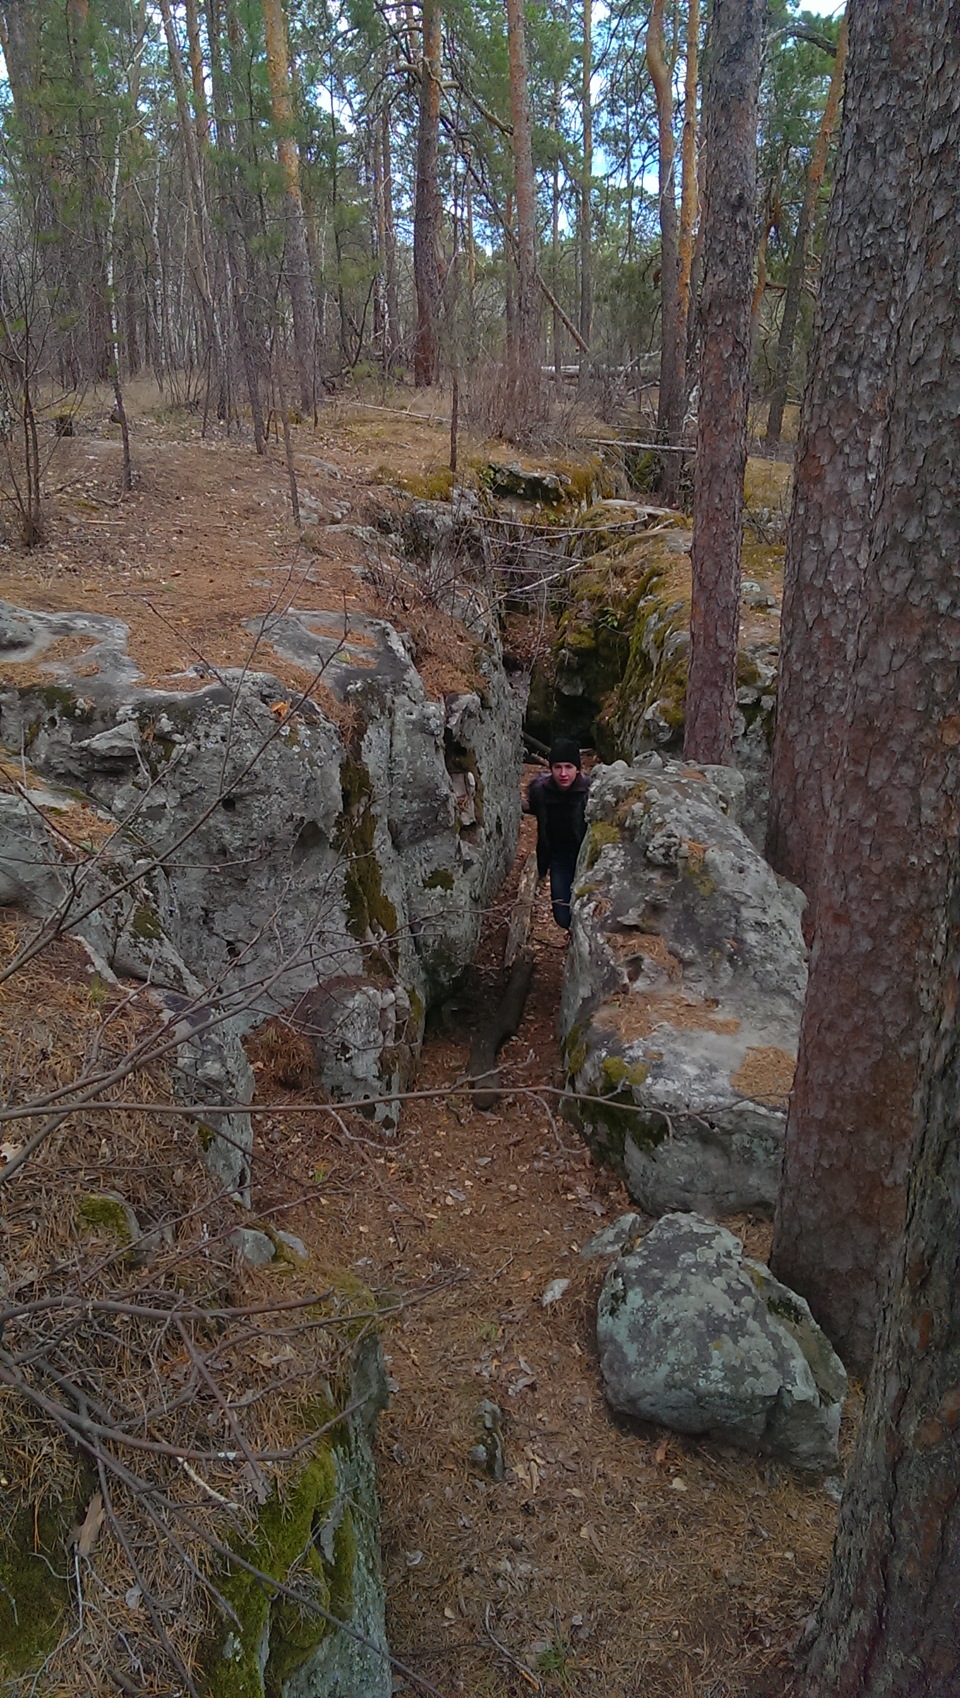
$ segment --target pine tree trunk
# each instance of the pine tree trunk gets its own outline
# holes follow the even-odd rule
[[[810,238],[832,138],[836,126],[846,62],[847,20],[843,17],[827,99],[810,165],[787,277],[764,445],[768,450],[776,448],[780,442],[784,410],[786,403]]]
[[[732,765],[738,637],[743,495],[750,368],[750,321],[756,190],[756,135],[763,20],[763,0],[715,0],[704,122],[707,165],[704,218],[703,340],[700,369],[696,480],[693,516],[691,638],[684,745],[686,759]]]
[[[579,331],[583,342],[589,347],[592,335],[593,312],[592,209],[593,143],[593,113],[591,84],[593,69],[592,44],[592,0],[583,0],[583,52],[581,86],[582,139],[583,145],[582,170],[580,186],[578,231],[580,255]],[[581,355],[580,365],[581,377],[587,372],[587,356]]]
[[[440,200],[437,174],[441,80],[441,0],[423,0],[422,25],[422,45],[414,220],[414,273],[417,301],[417,326],[414,353],[414,378],[416,387],[430,387],[438,381],[440,364],[439,343],[440,282],[438,272]]]
[[[233,159],[237,144],[236,126],[232,119],[228,79],[222,60],[220,0],[206,0],[207,33],[210,46],[211,80],[217,141],[218,169],[228,261],[229,293],[249,404],[256,452],[261,456],[265,451],[264,421],[260,391],[260,359],[248,307],[251,264],[244,240],[243,221],[239,205],[243,191]]]
[[[680,399],[679,430],[682,435],[688,391],[687,360],[692,316],[692,296],[694,252],[698,212],[697,105],[699,66],[700,0],[688,0],[683,129],[681,147],[681,198],[678,233],[678,289],[677,312],[678,338],[677,361],[677,385]],[[677,481],[669,485],[668,499],[676,499],[679,489],[680,456],[674,454],[675,471],[670,475]]]
[[[865,965],[853,1004],[835,1003],[839,1026],[890,1029],[885,1004],[892,993],[906,1019],[912,1005],[909,1059],[919,1052],[922,1081],[916,1116],[905,1088],[895,1094],[904,1143],[881,1177],[903,1167],[908,1143],[912,1161],[902,1238],[881,1313],[876,1356],[814,1643],[797,1691],[807,1698],[949,1698],[960,1690],[960,1130],[958,1122],[960,938],[960,778],[958,774],[960,650],[955,564],[960,546],[960,448],[956,428],[960,390],[960,7],[955,1],[920,20],[909,111],[901,116],[915,128],[911,198],[900,207],[907,235],[883,474],[873,513],[860,512],[870,545],[848,763],[855,783],[842,797],[836,847],[845,857],[846,886],[867,883],[846,928],[856,955]],[[879,0],[866,0],[851,29],[851,101],[871,98],[879,68],[870,76],[872,46],[883,46]],[[876,1165],[871,1145],[887,1104],[864,1097],[869,1125],[849,1125],[846,1166]],[[868,792],[880,805],[863,816],[869,839],[854,857],[851,828],[858,801]],[[855,1209],[853,1261],[863,1263],[862,1209]],[[836,1083],[836,1065],[820,1084],[829,1098]],[[818,1178],[818,1191],[831,1190],[829,1169]],[[876,967],[869,941],[881,943]]]
[[[517,268],[516,333],[513,378],[515,424],[521,424],[539,411],[540,371],[540,325],[537,256],[536,186],[532,150],[532,128],[528,83],[528,68],[523,0],[506,0],[511,109],[513,128],[512,142],[517,223]]]
[[[384,110],[382,118],[382,174],[385,247],[384,251],[386,315],[386,341],[391,362],[401,340],[397,276],[396,239],[393,188],[393,171],[391,133],[391,116],[389,107]]]
[[[950,1698],[960,1690],[960,1446],[957,1441],[960,1375],[960,1145],[956,1085],[960,1064],[956,989],[960,975],[960,871],[954,842],[950,850],[953,889],[936,958],[922,972],[931,992],[926,1064],[903,1239],[879,1327],[876,1365],[868,1389],[856,1452],[849,1469],[832,1563],[818,1617],[818,1632],[796,1691],[797,1698]]]
[[[853,665],[852,643],[865,560],[865,542],[859,514],[871,511],[883,454],[898,313],[894,305],[905,239],[904,205],[909,204],[913,169],[908,115],[914,110],[922,59],[915,13],[886,5],[870,11],[880,35],[867,89],[857,82],[848,60],[844,118],[822,268],[818,323],[796,454],[794,489],[785,560],[777,721],[774,741],[767,851],[773,866],[808,894],[808,929],[815,923],[816,880],[824,861],[827,820],[836,797],[845,713]]]
[[[287,26],[282,0],[261,0],[265,29],[267,62],[273,120],[277,134],[276,147],[284,185],[285,225],[285,268],[292,313],[300,407],[302,413],[309,417],[315,410],[315,343],[316,311],[301,192],[299,153],[296,137],[296,121],[291,91]]]
[[[661,239],[661,348],[657,421],[658,436],[663,442],[677,444],[682,426],[682,396],[680,382],[679,270],[673,116],[672,64],[667,57],[664,27],[665,0],[652,0],[646,43],[646,60],[655,91],[658,131],[659,216]],[[675,454],[665,454],[659,480],[660,491],[666,499],[675,499],[678,480]]]
[[[862,1373],[871,1361],[878,1300],[902,1224],[929,961],[960,827],[960,649],[956,565],[960,552],[960,360],[960,1],[903,12],[882,0],[863,0],[852,18],[843,168],[832,212],[834,262],[824,286],[824,328],[803,439],[808,469],[815,454],[826,470],[831,420],[846,425],[851,402],[826,360],[832,345],[856,349],[865,324],[884,325],[885,376],[870,366],[862,397],[875,415],[856,437],[865,488],[858,502],[856,487],[830,519],[828,540],[843,563],[848,596],[788,636],[844,667],[844,698],[828,685],[799,742],[805,762],[830,755],[819,830],[824,859],[817,878],[810,979],[788,1125],[772,1258],[777,1275],[803,1294],[848,1364]],[[808,517],[802,502],[794,512],[793,557]],[[882,154],[864,152],[864,136],[883,133]],[[903,1694],[924,1689],[895,1683],[868,1691]],[[837,246],[850,254],[851,278],[835,263]],[[830,619],[829,641],[819,643],[822,618]]]

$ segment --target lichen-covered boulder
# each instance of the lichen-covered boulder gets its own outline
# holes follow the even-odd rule
[[[795,1061],[806,975],[799,892],[775,876],[731,817],[743,785],[729,769],[699,768],[651,756],[631,767],[619,763],[595,770],[588,807],[588,831],[578,866],[561,1004],[561,1027],[570,1088],[569,1109],[596,1153],[622,1173],[632,1196],[649,1215],[685,1207],[710,1214],[771,1210],[776,1197],[786,1110]]]
[[[686,1434],[707,1435],[773,1457],[801,1471],[828,1475],[838,1468],[837,1440],[846,1386],[844,1367],[812,1317],[805,1301],[774,1279],[766,1267],[744,1255],[740,1241],[723,1228],[692,1214],[669,1214],[608,1270],[598,1303],[598,1341],[605,1396],[617,1410]]]

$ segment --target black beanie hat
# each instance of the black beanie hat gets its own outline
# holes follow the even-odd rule
[[[554,739],[551,745],[549,755],[549,763],[551,767],[558,764],[572,764],[579,770],[581,766],[581,755],[578,743],[570,737],[559,736]]]

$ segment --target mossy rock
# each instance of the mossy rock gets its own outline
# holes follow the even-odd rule
[[[440,889],[447,892],[452,892],[456,886],[454,876],[449,869],[437,869],[421,882],[424,890]]]
[[[599,821],[589,825],[584,863],[584,869],[588,872],[596,863],[605,848],[621,842],[622,833],[619,827],[607,822]]]
[[[376,819],[372,805],[373,787],[369,772],[363,763],[348,755],[343,760],[340,771],[342,811],[334,846],[347,857],[344,878],[344,898],[349,929],[359,942],[366,943],[379,936],[386,939],[392,963],[396,966],[398,955],[397,937],[398,923],[396,908],[383,889],[381,868],[375,851]]]
[[[72,1599],[66,1575],[67,1560],[66,1547],[69,1530],[82,1516],[80,1489],[74,1502],[53,1503],[45,1500],[25,1507],[4,1523],[0,1535],[0,1683],[6,1691],[6,1680],[35,1671],[56,1646]],[[15,1481],[13,1464],[0,1453],[0,1489],[6,1497]]]
[[[252,1534],[234,1545],[237,1560],[215,1579],[217,1587],[239,1621],[230,1625],[217,1655],[211,1656],[206,1691],[210,1698],[274,1698],[284,1681],[316,1651],[336,1624],[349,1614],[356,1547],[347,1504],[334,1531],[332,1525],[340,1494],[339,1470],[333,1446],[320,1440],[316,1452],[291,1486],[276,1487],[260,1510]],[[303,1604],[282,1594],[271,1581],[303,1593]],[[265,1670],[261,1673],[264,1646],[267,1652]]]
[[[75,1218],[78,1229],[83,1234],[94,1234],[107,1239],[123,1250],[130,1248],[140,1236],[139,1223],[132,1207],[124,1198],[115,1193],[104,1192],[87,1194],[76,1206]]]

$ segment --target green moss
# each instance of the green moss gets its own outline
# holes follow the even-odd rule
[[[441,889],[449,892],[455,888],[455,880],[453,874],[447,869],[437,869],[422,881],[424,890]]]
[[[447,466],[417,475],[405,474],[396,479],[398,486],[415,496],[422,499],[434,501],[445,501],[449,499],[455,482],[455,475]]]
[[[660,1144],[668,1133],[664,1116],[637,1108],[631,1089],[627,1088],[608,1095],[579,1098],[577,1105],[578,1115],[588,1134],[588,1140],[602,1157],[621,1172],[623,1170],[625,1146],[628,1139],[640,1147],[654,1148]]]
[[[414,1029],[419,1035],[422,1031],[426,1011],[423,998],[415,988],[409,988],[408,995],[411,1011],[411,1019]]]
[[[590,870],[596,863],[605,848],[621,841],[621,832],[618,826],[603,821],[594,823],[589,827],[584,865],[586,871]]]
[[[215,1131],[209,1124],[202,1122],[197,1122],[197,1135],[198,1143],[202,1152],[206,1153],[216,1140],[217,1135]]]
[[[576,1023],[571,1027],[564,1044],[564,1057],[568,1073],[572,1076],[577,1075],[582,1069],[585,1064],[588,1052],[585,1040],[585,1026],[581,1023]]]
[[[48,709],[61,715],[68,714],[81,720],[92,719],[93,709],[85,704],[81,706],[76,692],[62,685],[50,684],[37,688],[35,692]]]
[[[629,1064],[622,1057],[608,1056],[602,1061],[600,1070],[604,1088],[614,1091],[624,1084],[637,1087],[641,1086],[648,1080],[650,1069],[645,1063]]]
[[[381,870],[375,852],[376,818],[372,806],[373,787],[367,767],[348,754],[340,766],[342,813],[335,842],[337,849],[348,857],[343,882],[349,929],[361,943],[367,943],[379,933],[387,938],[391,961],[396,966],[398,920],[395,906],[383,890]]]
[[[121,1199],[108,1193],[94,1193],[82,1198],[77,1206],[75,1218],[79,1228],[104,1233],[122,1247],[129,1247],[133,1241],[133,1233],[128,1209]]]
[[[136,908],[132,919],[131,928],[135,936],[144,940],[159,941],[163,936],[163,930],[157,915],[150,907],[144,904],[139,904]]]
[[[345,1520],[350,1511],[339,1503],[339,1473],[333,1447],[321,1441],[317,1452],[290,1487],[276,1488],[259,1512],[254,1532],[234,1546],[237,1555],[260,1572],[256,1575],[233,1563],[217,1580],[217,1587],[235,1612],[240,1626],[230,1623],[219,1655],[213,1661],[206,1690],[210,1698],[273,1698],[285,1680],[312,1655],[332,1630],[329,1614],[342,1619],[352,1610],[352,1581],[356,1547],[352,1532],[338,1544],[332,1521],[339,1509]],[[299,1604],[277,1592],[271,1581],[298,1589],[314,1606]],[[268,1648],[265,1673],[261,1677],[260,1656],[264,1642]],[[348,1573],[340,1572],[340,1563],[349,1564]]]
[[[4,1524],[0,1541],[0,1675],[6,1690],[6,1680],[35,1669],[55,1647],[71,1600],[66,1575],[65,1545],[69,1528],[82,1513],[79,1494],[72,1504],[43,1502],[29,1505]],[[13,1476],[13,1464],[0,1454],[0,1475],[4,1480],[4,1495]]]
[[[771,1312],[796,1327],[804,1327],[808,1322],[808,1318],[797,1303],[788,1296],[784,1295],[767,1298],[767,1306]],[[765,1283],[761,1278],[757,1281],[763,1290]]]
[[[634,808],[645,801],[649,793],[649,782],[641,779],[635,783],[627,794],[618,804],[614,813],[614,823],[621,827],[625,826],[628,819]]]
[[[716,882],[706,869],[706,853],[703,845],[686,843],[687,849],[685,876],[701,896],[708,898],[716,893]]]

